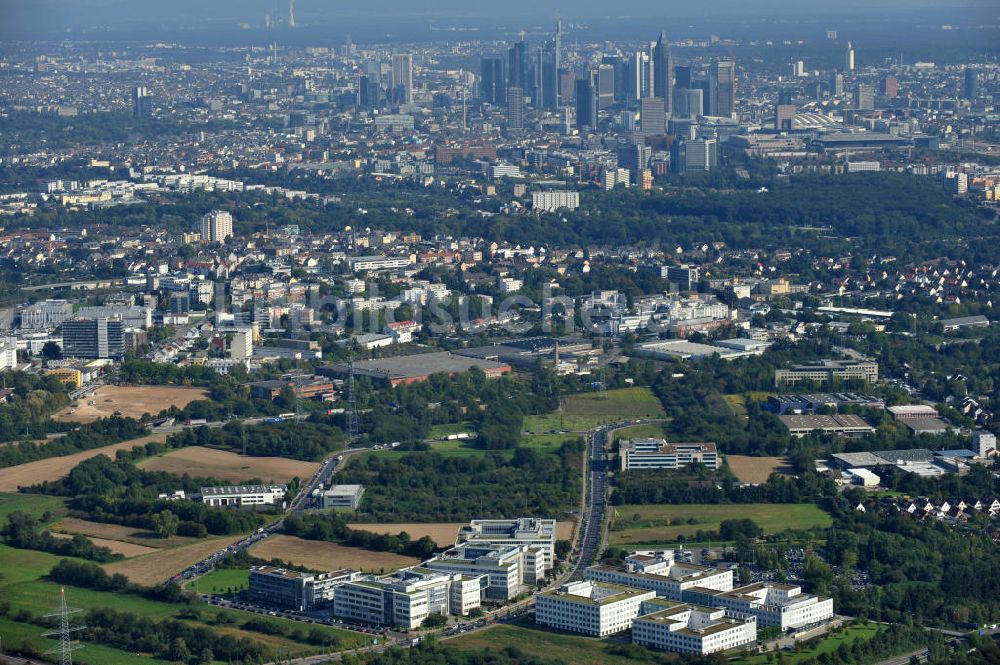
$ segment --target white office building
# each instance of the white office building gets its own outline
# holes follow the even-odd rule
[[[429,616],[453,614],[463,616],[480,606],[480,589],[485,583],[485,578],[438,572],[421,567],[397,571],[391,575],[382,577],[371,575],[345,583],[338,588],[334,596],[334,614],[338,617],[383,625],[390,625],[407,630],[419,627]]]
[[[230,351],[231,358],[235,360],[244,361],[251,359],[253,356],[253,335],[252,330],[237,331],[233,335]]]
[[[7,370],[17,368],[17,353],[18,343],[16,338],[0,338],[0,370]]]
[[[783,631],[817,625],[830,620],[833,615],[833,602],[831,598],[802,593],[800,586],[780,583],[761,582],[723,592],[696,587],[683,592],[683,601],[715,607],[723,607],[734,617],[756,617],[759,626],[778,626]]]
[[[391,256],[374,255],[370,256],[361,256],[348,258],[348,266],[352,272],[360,272],[404,268],[414,263],[414,259],[411,255],[403,256]]]
[[[720,592],[733,590],[733,570],[723,569],[689,563],[675,562],[672,550],[646,553],[636,552],[631,554],[625,559],[624,568],[602,564],[591,566],[586,571],[587,580],[614,584],[655,591],[658,597],[676,601],[682,600],[684,590],[696,588],[713,590]]]
[[[245,506],[281,504],[287,491],[287,486],[283,484],[274,484],[270,485],[205,487],[201,488],[202,502],[211,506]]]
[[[713,470],[719,467],[719,457],[715,443],[669,443],[662,439],[649,438],[644,439],[620,440],[619,445],[620,467],[622,471],[667,469],[674,470],[696,463],[700,463]]]
[[[271,566],[253,566],[250,571],[249,584],[249,597],[265,605],[286,608],[301,612],[310,611],[328,606],[332,603],[337,588],[345,583],[360,577],[361,573],[351,570],[341,570],[325,573],[310,573],[288,570]]]
[[[673,652],[704,655],[755,644],[757,627],[755,616],[741,617],[727,615],[726,609],[687,604],[679,604],[656,600],[643,603],[640,614],[632,623],[632,633],[633,643],[650,648]]]
[[[522,545],[538,549],[543,562],[542,567],[546,574],[553,568],[555,559],[556,523],[555,519],[523,518],[512,519],[487,519],[473,520],[459,531],[457,544],[465,542],[476,545]],[[526,582],[533,585],[538,579],[531,579],[530,570]]]
[[[323,509],[341,509],[356,510],[360,503],[364,492],[364,486],[356,484],[349,485],[335,485],[322,492],[321,496],[322,502]]]
[[[639,613],[642,603],[655,597],[655,591],[637,589],[625,586],[588,581],[566,583],[557,590],[535,595],[535,618],[537,623],[561,630],[601,638],[628,630]]]
[[[466,543],[455,547],[423,563],[423,567],[440,572],[457,573],[475,577],[487,576],[487,586],[482,590],[484,599],[509,600],[517,596],[524,585],[530,584],[529,580],[544,579],[544,558],[541,548],[515,545],[478,545]]]

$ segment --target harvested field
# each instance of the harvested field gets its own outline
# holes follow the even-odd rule
[[[88,537],[91,542],[96,546],[109,548],[114,553],[121,554],[127,558],[139,556],[159,551],[155,548],[121,541],[94,537]],[[73,538],[73,534],[57,532],[53,532],[53,537],[68,539]]]
[[[382,552],[376,552],[323,541],[312,541],[284,535],[279,535],[267,539],[250,548],[250,554],[265,559],[277,558],[290,563],[322,571],[329,571],[346,568],[377,572],[387,572],[421,563],[417,558]]]
[[[356,523],[349,525],[351,529],[368,531],[374,533],[395,535],[403,531],[410,535],[411,539],[416,540],[428,535],[439,547],[446,547],[454,544],[460,527],[466,526],[466,523]],[[557,525],[557,539],[571,540],[574,526],[573,521],[559,521]]]
[[[102,567],[110,574],[121,573],[137,584],[151,585],[159,583],[178,573],[212,553],[218,551],[239,540],[242,536],[226,536],[226,537],[197,541],[191,544],[175,548],[159,550],[125,561],[106,564]]]
[[[735,455],[727,455],[726,460],[730,468],[739,481],[744,483],[759,484],[765,483],[772,472],[791,473],[790,467],[787,458],[781,457],[755,457]]]
[[[117,450],[129,450],[136,446],[140,446],[150,442],[165,442],[167,434],[153,434],[134,439],[65,456],[49,458],[11,467],[0,469],[0,492],[15,492],[22,486],[27,487],[46,481],[54,481],[66,476],[71,469],[80,463],[95,456],[103,454],[113,458]]]
[[[287,483],[294,477],[308,480],[320,465],[317,463],[293,460],[279,457],[245,457],[236,453],[196,446],[171,451],[161,456],[144,460],[137,465],[144,470],[168,472],[177,475],[188,474],[195,477],[210,477],[229,482],[237,483],[253,478],[259,478],[265,482]]]
[[[89,423],[101,418],[112,416],[116,411],[125,416],[138,419],[145,414],[155,415],[172,406],[182,408],[192,401],[206,398],[207,392],[200,388],[173,386],[100,386],[94,395],[78,399],[76,407],[70,406],[61,410],[52,417],[55,421]],[[90,400],[95,404],[89,405]]]
[[[159,538],[155,532],[127,526],[95,522],[71,517],[67,517],[52,525],[52,531],[70,534],[79,534],[94,538],[99,538],[124,542],[148,547],[152,549],[163,549],[183,546],[201,541],[196,538],[180,536],[173,536],[169,538]]]

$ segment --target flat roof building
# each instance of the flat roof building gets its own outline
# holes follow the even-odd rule
[[[735,616],[755,616],[759,626],[774,626],[784,630],[818,625],[830,620],[833,615],[833,602],[831,598],[802,593],[801,587],[797,585],[766,582],[761,582],[723,592],[698,588],[686,589],[683,594],[684,602],[724,608]]]
[[[872,385],[878,381],[878,363],[870,360],[824,360],[817,363],[796,366],[786,369],[775,369],[775,385],[793,384],[803,381],[810,381],[820,383],[829,383],[837,379],[843,381],[858,380]]]
[[[733,588],[733,570],[676,562],[672,550],[653,552],[634,552],[625,559],[623,567],[601,564],[588,567],[586,571],[586,578],[593,581],[622,585],[655,591],[658,597],[677,601],[681,600],[684,589],[697,587],[713,589],[719,591],[727,591]]]
[[[648,438],[644,439],[620,440],[619,447],[620,467],[622,471],[665,469],[678,469],[696,463],[700,463],[713,470],[719,467],[719,457],[715,443],[689,443],[685,442],[669,443],[663,439]]]
[[[555,558],[556,520],[535,518],[515,518],[511,519],[486,519],[472,520],[469,525],[461,528],[457,537],[457,544],[468,543],[472,545],[523,545],[540,548],[543,556],[543,568],[546,574],[554,567]],[[528,582],[533,584],[535,579]]]
[[[341,509],[356,510],[360,504],[364,491],[364,486],[356,484],[349,485],[335,485],[326,490],[321,492],[322,507],[325,509]]]
[[[262,604],[305,612],[325,607],[333,602],[335,588],[355,578],[361,574],[352,570],[342,570],[325,573],[310,573],[288,570],[271,566],[253,566],[250,571],[249,584],[249,596]]]
[[[482,591],[484,598],[505,601],[515,598],[519,594],[522,587],[544,578],[545,574],[544,566],[545,562],[544,552],[541,547],[522,545],[479,545],[467,543],[450,549],[421,564],[426,568],[441,572],[458,573],[475,577],[486,576],[488,583]]]
[[[283,484],[273,484],[269,485],[233,486],[201,487],[202,502],[211,506],[238,506],[273,505],[281,503],[287,491],[287,486]]]
[[[601,638],[628,630],[639,613],[643,601],[655,599],[655,591],[637,589],[626,586],[589,581],[564,583],[558,590],[535,594],[535,619],[537,623],[560,630]]]
[[[257,399],[276,400],[285,389],[290,389],[297,397],[305,399],[315,398],[334,393],[336,388],[330,379],[312,375],[294,375],[281,379],[255,382],[250,385],[251,398]]]
[[[801,437],[814,431],[818,430],[825,433],[830,433],[851,438],[858,437],[875,432],[874,428],[862,417],[850,414],[836,414],[832,415],[782,415],[777,417],[786,427],[792,436]]]
[[[678,653],[708,654],[747,646],[755,644],[757,635],[757,621],[755,616],[740,616],[722,608],[682,603],[672,603],[659,600],[643,602],[638,616],[632,622],[632,643],[650,648]]]
[[[436,571],[421,567],[401,570],[389,576],[368,575],[346,582],[338,588],[334,596],[334,614],[339,617],[383,625],[390,625],[406,630],[418,628],[430,615],[448,615],[465,616],[480,606],[480,591],[486,584],[486,576],[473,577]]]

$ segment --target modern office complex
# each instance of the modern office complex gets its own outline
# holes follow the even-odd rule
[[[213,506],[248,506],[280,504],[287,491],[287,486],[282,484],[274,484],[270,485],[232,486],[206,487],[201,487],[202,503]]]
[[[721,592],[733,590],[733,570],[723,569],[688,563],[675,562],[672,550],[646,553],[634,552],[625,559],[624,568],[601,564],[589,567],[586,571],[586,579],[598,582],[614,584],[655,591],[658,597],[676,601],[681,601],[685,590],[693,588],[710,589]]]
[[[530,549],[537,548],[543,559],[543,568],[546,574],[553,568],[555,559],[556,523],[555,519],[523,518],[513,519],[491,519],[473,520],[459,531],[457,543],[468,543],[472,545],[513,545],[526,546]],[[527,583],[534,584],[538,578],[533,579],[530,574],[526,578]]]
[[[878,383],[878,363],[870,360],[825,360],[817,363],[795,366],[788,369],[775,369],[775,385],[792,384],[804,381],[810,381],[823,384],[838,380],[845,381],[856,380],[871,384]]]
[[[356,484],[349,485],[335,485],[326,490],[321,492],[322,505],[324,509],[341,509],[356,510],[360,504],[364,491],[364,486]]]
[[[756,617],[758,625],[779,627],[782,631],[817,625],[831,619],[833,615],[833,602],[831,598],[802,593],[800,585],[761,582],[727,591],[716,591],[696,587],[683,591],[682,601],[716,607],[723,607],[734,617]]]
[[[310,611],[328,606],[333,602],[335,589],[345,583],[355,579],[362,574],[355,571],[343,570],[319,574],[288,570],[271,566],[253,566],[250,571],[249,584],[249,597],[265,605],[290,609],[301,612]]]
[[[63,339],[63,355],[67,357],[101,359],[117,359],[124,356],[125,348],[125,323],[119,319],[97,318],[79,318],[64,321],[62,325]]]
[[[633,619],[638,616],[642,603],[655,597],[655,591],[637,589],[625,586],[589,581],[565,583],[557,590],[535,595],[535,617],[537,623],[565,631],[603,638],[630,629]]]
[[[72,305],[66,300],[54,300],[50,299],[34,303],[23,308],[20,312],[20,328],[25,329],[42,329],[54,327],[59,325],[72,316],[73,310]]]
[[[619,445],[620,467],[622,471],[665,469],[678,469],[696,463],[700,463],[713,470],[719,467],[719,457],[715,443],[669,443],[662,439],[649,438],[644,439],[620,440]]]
[[[419,627],[427,617],[434,614],[464,616],[480,606],[481,587],[486,583],[485,577],[471,577],[458,574],[449,574],[418,567],[398,571],[391,575],[382,577],[369,575],[344,583],[338,587],[334,597],[334,614],[338,617],[383,625],[390,625],[407,630]]]
[[[484,599],[507,601],[517,596],[522,587],[545,577],[545,559],[542,548],[523,545],[479,545],[467,543],[455,547],[421,564],[426,568],[441,572],[462,574],[473,577],[487,576],[487,585],[483,590]]]
[[[707,654],[752,645],[756,640],[757,623],[755,616],[741,617],[728,614],[725,609],[688,604],[680,604],[654,600],[643,602],[639,615],[632,623],[632,637],[635,644],[651,648],[679,653]]]

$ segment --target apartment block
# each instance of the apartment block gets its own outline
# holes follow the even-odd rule
[[[332,603],[336,588],[360,576],[357,571],[343,570],[319,574],[299,572],[270,566],[253,566],[250,571],[249,584],[249,597],[265,605],[290,609],[301,612],[310,611],[328,606]]]
[[[719,467],[719,457],[715,443],[669,443],[662,439],[649,438],[641,439],[623,440],[619,442],[620,465],[622,471],[661,469],[678,469],[696,463],[700,463],[713,470]]]
[[[546,574],[553,568],[555,560],[556,520],[552,519],[527,518],[489,519],[473,520],[459,531],[457,544],[466,542],[472,545],[510,545],[527,546],[531,557],[539,557],[541,561],[541,568]],[[539,569],[537,564],[529,564],[529,573],[526,577],[526,583],[533,584],[541,578],[534,577],[530,571]]]
[[[757,622],[754,616],[740,617],[728,614],[725,609],[688,604],[679,604],[656,600],[643,603],[639,615],[632,623],[632,633],[633,643],[650,648],[679,653],[699,654],[703,655],[751,645],[756,641]]]
[[[631,629],[632,622],[639,614],[642,603],[655,597],[655,591],[637,589],[625,586],[586,580],[564,584],[557,590],[535,595],[535,617],[537,623],[561,630],[596,637],[605,637]]]
[[[709,589],[721,592],[733,590],[733,570],[723,569],[688,563],[675,562],[672,550],[646,553],[633,553],[626,558],[623,567],[601,564],[589,567],[586,571],[586,578],[591,581],[614,584],[654,591],[658,597],[676,601],[682,600],[684,591],[693,588]]]
[[[734,617],[756,617],[759,626],[778,626],[782,631],[821,624],[833,617],[833,602],[831,598],[802,593],[800,585],[761,582],[723,592],[696,587],[683,591],[682,601],[716,607],[723,607]]]

